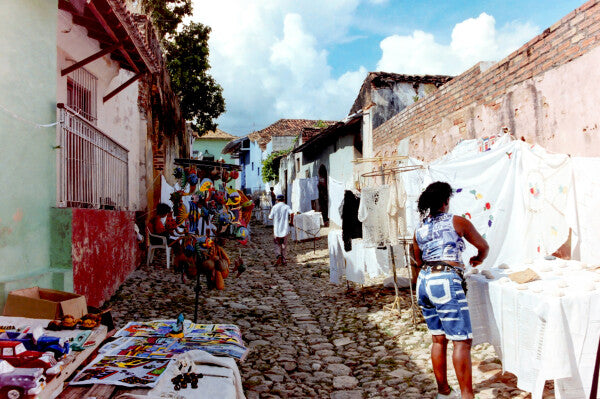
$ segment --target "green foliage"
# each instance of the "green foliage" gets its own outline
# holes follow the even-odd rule
[[[324,128],[328,126],[328,124],[321,120],[318,120],[314,125],[315,128]]]
[[[420,100],[418,99],[420,99],[418,95],[416,95],[412,97],[413,101],[416,102]]]
[[[271,153],[266,159],[262,161],[262,170],[261,170],[263,182],[268,182],[276,180],[279,178],[279,172],[278,168],[274,168],[274,163],[275,159],[281,156],[287,155],[290,151],[289,148],[288,150],[284,150]]]
[[[192,15],[191,0],[144,0],[143,6],[146,12],[150,14],[154,24],[160,33],[163,45],[166,51],[166,64],[171,80],[173,90],[179,99],[184,118],[192,123],[194,129],[200,133],[216,129],[216,124],[212,121],[225,111],[225,104],[222,94],[222,88],[208,72],[210,68],[208,40],[212,28],[199,23],[191,22],[178,29],[184,18]]]
[[[210,65],[208,59],[209,54],[208,41],[211,28],[198,23],[192,22],[175,35],[172,40],[166,43],[167,57],[167,68],[170,74],[173,89],[180,99],[181,107],[184,117],[191,122],[196,130],[201,133],[216,129],[216,124],[212,121],[225,111],[225,104],[222,95],[222,88],[208,72]]]
[[[143,0],[142,4],[145,12],[150,15],[154,24],[162,38],[175,33],[179,24],[182,23],[184,17],[192,15],[192,7],[191,0]]]

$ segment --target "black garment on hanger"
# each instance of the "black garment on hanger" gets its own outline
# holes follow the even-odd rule
[[[346,190],[344,193],[344,197],[342,205],[342,210],[341,214],[342,220],[342,235],[345,251],[350,251],[352,248],[351,240],[354,238],[362,238],[362,224],[358,219],[358,212],[360,201],[360,197],[357,197],[351,190]]]

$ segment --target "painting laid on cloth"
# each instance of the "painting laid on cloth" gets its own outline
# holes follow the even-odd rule
[[[167,337],[177,325],[177,320],[154,320],[156,321],[144,322],[130,322],[121,329],[115,334],[115,337],[135,337],[139,336],[150,337]],[[188,320],[184,320],[184,333],[189,330],[190,325],[193,324]]]
[[[70,383],[70,385],[99,384],[104,384],[117,385],[129,387],[146,387],[151,388],[155,386],[164,371],[168,365],[169,360],[158,360],[121,356],[107,356],[99,355],[92,363],[84,368]]]

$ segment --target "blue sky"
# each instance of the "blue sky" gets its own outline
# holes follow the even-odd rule
[[[411,74],[459,74],[479,61],[498,61],[583,3],[579,1],[506,0],[502,1],[460,1],[342,0],[225,0],[217,2],[194,0],[194,20],[212,26],[210,42],[212,74],[223,87],[227,112],[218,119],[219,128],[235,135],[245,135],[265,127],[281,118],[295,118],[340,120],[346,116],[368,71],[381,71]]]

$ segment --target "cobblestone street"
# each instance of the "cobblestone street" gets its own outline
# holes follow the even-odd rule
[[[271,238],[272,228],[257,224],[252,227],[251,243],[241,249],[247,269],[238,279],[233,272],[225,281],[225,291],[207,291],[203,279],[198,323],[232,323],[241,326],[244,340],[251,351],[240,367],[246,396],[250,398],[303,397],[336,398],[433,398],[437,393],[429,358],[431,340],[424,323],[412,324],[409,291],[401,291],[401,313],[383,309],[394,301],[394,291],[376,283],[363,288],[344,284],[336,286],[329,283],[327,241],[326,236],[319,239],[313,254],[313,242],[291,243],[288,266],[271,266],[273,247]],[[182,283],[181,277],[164,268],[164,258],[157,256],[155,261],[148,269],[144,264],[135,271],[105,306],[110,307],[118,327],[131,320],[148,320],[174,317],[182,311],[188,319],[193,319],[194,307],[193,282]],[[502,375],[501,365],[492,348],[481,344],[473,349],[473,381],[477,398],[524,398],[532,396],[517,389],[515,378],[508,374]],[[240,248],[232,243],[225,246],[231,257],[236,257]],[[449,365],[449,379],[454,389],[459,389],[453,370]],[[554,397],[549,386],[544,397]]]

